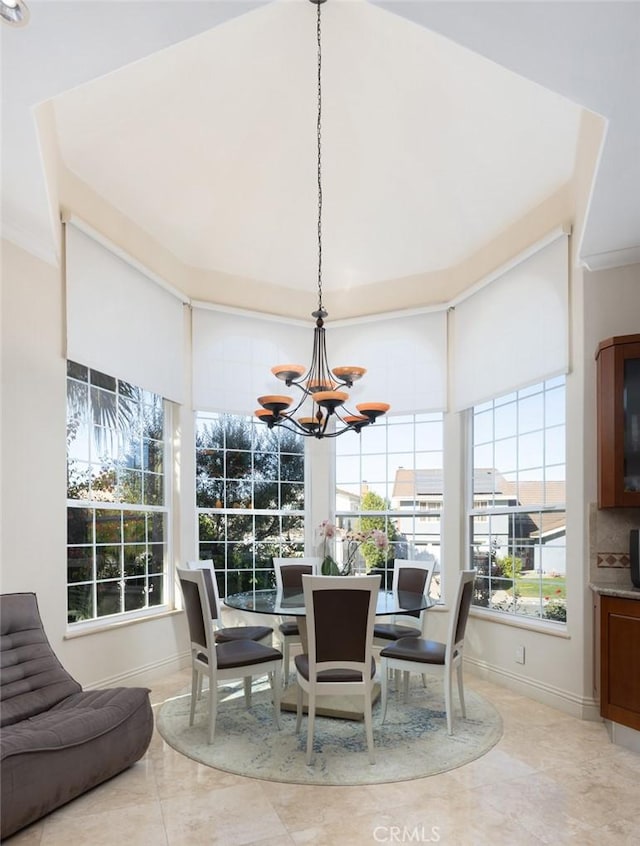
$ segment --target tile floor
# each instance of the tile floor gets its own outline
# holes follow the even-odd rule
[[[156,733],[146,756],[136,766],[3,842],[9,846],[121,846],[289,846],[296,843],[323,846],[372,846],[376,844],[439,843],[448,846],[525,846],[543,843],[601,846],[640,843],[640,755],[611,744],[601,723],[584,722],[467,674],[466,683],[492,701],[502,714],[505,732],[500,742],[485,756],[457,770],[415,781],[358,787],[314,787],[253,780],[207,768],[176,753]],[[156,705],[188,684],[187,671],[168,676],[154,686],[152,700]]]

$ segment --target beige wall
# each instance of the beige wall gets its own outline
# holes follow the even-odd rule
[[[60,271],[5,241],[2,246],[2,450],[1,455],[2,501],[0,584],[2,592],[35,591],[47,634],[63,665],[85,686],[133,678],[142,681],[177,663],[187,652],[186,628],[183,613],[65,640],[66,574],[66,459],[64,446],[66,431],[66,365],[63,353],[63,301]]]

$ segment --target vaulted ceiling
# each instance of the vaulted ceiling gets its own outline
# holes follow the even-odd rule
[[[331,0],[323,5],[323,278],[326,291],[367,294],[369,287],[412,277],[414,299],[428,302],[444,293],[428,291],[431,275],[461,264],[569,186],[575,174],[585,108],[609,121],[580,250],[588,262],[597,254],[610,264],[640,259],[639,104],[635,86],[640,75],[640,54],[631,33],[640,20],[635,3],[371,3],[364,0]],[[3,116],[3,234],[44,255],[55,254],[55,224],[51,218],[51,200],[57,189],[38,134],[38,104],[48,102],[59,170],[70,175],[194,272],[210,272],[282,291],[313,292],[316,282],[316,7],[306,0],[264,2],[34,2],[28,27],[16,31],[2,26]]]

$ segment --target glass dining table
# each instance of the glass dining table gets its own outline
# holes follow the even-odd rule
[[[273,589],[252,590],[229,595],[223,600],[225,605],[236,610],[255,613],[283,616],[305,617],[304,597],[301,591],[288,589],[280,591]],[[430,608],[436,601],[427,596],[406,591],[379,590],[376,609],[376,616],[395,615],[410,612],[417,612]]]
[[[258,614],[268,614],[278,617],[287,616],[297,618],[303,652],[306,648],[307,637],[306,626],[306,616],[303,593],[298,590],[257,589],[229,595],[223,601],[226,606],[235,610]],[[376,616],[388,616],[420,611],[433,607],[437,602],[429,596],[404,591],[380,590],[377,597]],[[326,706],[318,707],[317,714],[336,718],[358,720],[364,719],[361,706],[349,697],[342,696],[332,701],[328,696]],[[292,684],[283,694],[281,701],[281,709],[285,711],[296,711],[297,684]],[[379,695],[379,686],[376,682],[374,703]]]

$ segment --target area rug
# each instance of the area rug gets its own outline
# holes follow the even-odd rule
[[[164,702],[157,715],[157,729],[172,748],[194,760],[220,770],[259,779],[298,784],[355,785],[402,781],[429,776],[459,767],[486,754],[502,736],[502,719],[492,704],[470,688],[465,688],[467,718],[463,720],[456,709],[453,736],[447,734],[442,684],[435,680],[424,689],[420,676],[416,676],[406,703],[393,690],[390,695],[386,721],[380,726],[380,704],[375,704],[373,715],[376,764],[369,764],[363,722],[316,716],[313,764],[306,766],[306,715],[299,735],[295,734],[295,713],[282,712],[280,718],[281,730],[275,729],[269,691],[267,685],[254,686],[251,709],[245,708],[241,684],[220,686],[214,744],[207,744],[207,692],[198,703],[194,727],[189,727],[190,693],[181,694]]]

